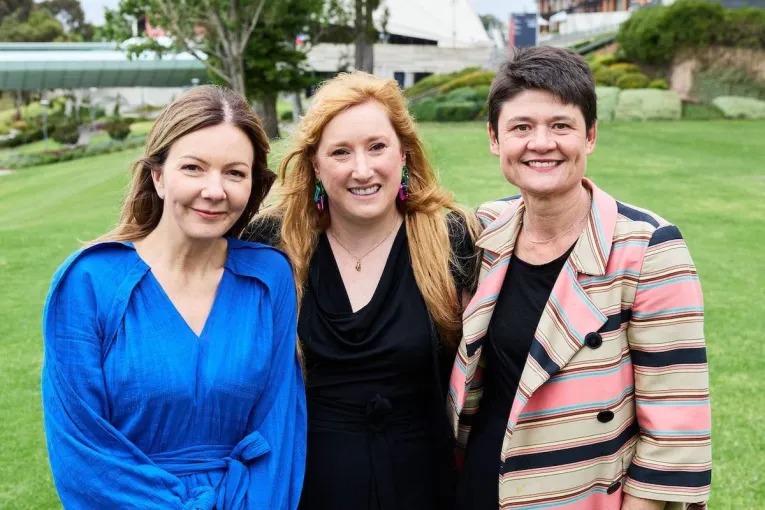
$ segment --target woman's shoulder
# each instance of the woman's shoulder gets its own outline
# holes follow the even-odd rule
[[[497,199],[483,203],[477,208],[476,215],[481,224],[484,228],[495,220],[508,209],[516,206],[521,197],[520,195],[515,195]]]
[[[134,248],[130,242],[109,241],[97,243],[80,249],[69,255],[56,271],[53,278],[54,284],[65,277],[86,278],[94,284],[100,284],[114,283],[117,276],[128,271],[133,264],[141,261]]]
[[[246,240],[229,238],[229,251],[227,263],[227,267],[235,273],[247,277],[258,279],[270,287],[279,284],[283,279],[292,282],[292,271],[286,255],[278,249],[263,243]]]

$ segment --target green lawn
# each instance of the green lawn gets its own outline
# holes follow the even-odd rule
[[[761,295],[765,286],[765,122],[690,121],[671,123],[604,124],[588,173],[600,186],[621,199],[654,210],[681,227],[698,267],[705,294],[712,385],[714,441],[713,509],[765,509],[765,435],[760,427],[765,395],[763,332],[765,324]],[[0,437],[4,439],[0,455],[0,508],[19,509],[58,508],[47,465],[41,421],[39,378],[41,355],[40,312],[50,278],[58,264],[83,241],[99,235],[114,222],[127,178],[128,163],[139,155],[136,150],[28,169],[0,178],[0,388]],[[461,201],[471,205],[513,193],[500,174],[497,161],[490,155],[483,125],[482,124],[424,125],[421,129],[445,185],[454,190]],[[277,155],[284,150],[281,142],[274,151]]]

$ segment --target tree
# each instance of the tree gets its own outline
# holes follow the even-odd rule
[[[62,40],[66,40],[64,29],[62,25],[51,12],[43,8],[36,8],[30,12],[29,17],[23,20],[22,11],[18,10],[12,14],[3,18],[0,24],[0,41],[15,42],[49,42]]]
[[[0,21],[13,14],[18,14],[19,19],[26,20],[34,7],[34,3],[33,0],[0,0]]]
[[[78,37],[84,40],[91,40],[93,35],[94,30],[93,26],[86,22],[84,17],[84,13],[79,0],[45,0],[37,5],[46,9],[54,15],[61,23],[72,39]]]

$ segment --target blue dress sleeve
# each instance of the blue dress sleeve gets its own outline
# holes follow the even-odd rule
[[[296,296],[290,266],[280,254],[276,264],[271,265],[271,279],[274,283],[269,291],[273,314],[273,347],[268,379],[251,421],[252,429],[251,435],[258,436],[259,441],[249,443],[248,448],[257,448],[256,444],[267,445],[268,452],[259,456],[246,466],[249,482],[244,492],[234,484],[219,488],[217,508],[223,510],[245,509],[293,510],[297,508],[301,494],[305,467],[307,418],[304,383],[296,349],[297,345],[296,327],[297,313]],[[245,469],[242,464],[231,463],[226,480],[230,482],[240,478],[230,471],[237,469]]]
[[[55,275],[45,306],[43,317],[44,359],[42,375],[43,412],[49,459],[55,484],[61,501],[66,509],[211,508],[214,502],[214,494],[187,494],[179,479],[156,466],[133,444],[108,422],[109,406],[102,367],[102,347],[104,340],[103,316],[110,302],[108,294],[103,292],[103,275],[88,266],[88,260],[72,257]]]

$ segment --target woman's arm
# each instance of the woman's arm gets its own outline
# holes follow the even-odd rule
[[[280,275],[271,294],[273,314],[273,351],[268,379],[255,411],[252,428],[264,439],[269,451],[248,464],[249,478],[246,501],[228,496],[219,498],[218,509],[223,510],[260,509],[293,510],[297,508],[301,493],[305,467],[307,422],[305,392],[300,364],[297,355],[296,329],[297,311],[296,296],[290,267],[285,258],[278,256],[278,264],[272,264],[273,271]],[[229,500],[223,505],[224,498]]]
[[[636,450],[625,485],[625,492],[635,497],[669,503],[668,508],[684,508],[686,503],[702,503],[707,500],[711,478],[711,446],[710,439],[711,419],[708,382],[708,373],[703,326],[703,300],[697,272],[678,228],[666,224],[654,232],[645,253],[627,332],[635,379],[636,416],[640,431]]]
[[[108,508],[112,509],[155,508],[180,509],[188,507],[212,508],[212,499],[209,506],[203,506],[200,501],[186,501],[185,489],[177,478],[156,466],[134,445],[108,422],[109,405],[106,393],[101,360],[104,333],[98,319],[98,307],[110,304],[97,296],[92,276],[75,261],[70,268],[64,267],[56,277],[46,302],[43,319],[45,354],[42,375],[43,412],[49,459],[55,484],[64,507],[68,509]]]

